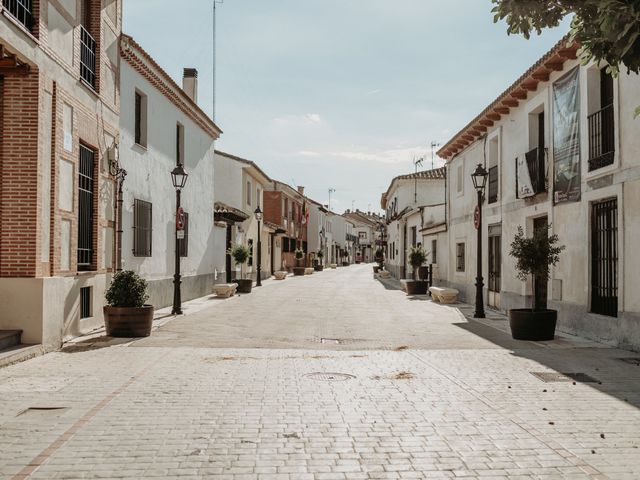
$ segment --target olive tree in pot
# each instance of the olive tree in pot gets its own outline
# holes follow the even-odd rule
[[[384,266],[384,254],[382,249],[378,249],[375,254],[375,260],[378,264],[377,266],[373,266],[373,269],[374,273],[379,273],[379,271],[383,270]]]
[[[566,248],[562,245],[558,245],[558,238],[556,234],[549,236],[549,227],[535,230],[533,237],[525,237],[523,227],[519,226],[511,246],[509,254],[516,260],[516,277],[525,283],[531,277],[532,299],[532,308],[518,309],[509,310],[509,321],[513,339],[541,341],[554,339],[557,319],[557,311],[544,308],[540,305],[535,293],[535,278],[548,279],[550,266],[555,266],[559,261],[561,252]]]
[[[316,253],[317,258],[317,262],[314,266],[314,270],[317,271],[323,271],[323,260],[324,254],[321,250]]]
[[[427,288],[427,282],[416,278],[418,270],[425,262],[427,258],[427,253],[420,245],[410,247],[408,254],[409,254],[409,262],[413,269],[411,280],[406,280],[406,285],[407,295],[426,294]]]
[[[229,249],[229,253],[234,260],[236,266],[240,264],[241,274],[241,278],[233,281],[238,284],[237,293],[251,293],[253,280],[244,278],[244,266],[251,255],[251,251],[247,246],[240,244],[235,244]]]
[[[153,321],[154,306],[144,304],[148,298],[147,289],[147,281],[132,271],[122,271],[115,274],[105,295],[107,305],[103,309],[106,332],[108,336],[117,337],[146,337],[150,335]]]
[[[294,253],[296,261],[296,265],[293,269],[294,276],[304,276],[305,272],[305,267],[301,265],[303,259],[305,254],[303,250],[299,248],[297,249],[296,249]]]

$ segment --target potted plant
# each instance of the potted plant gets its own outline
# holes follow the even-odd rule
[[[132,271],[122,271],[115,274],[105,295],[107,305],[103,309],[106,332],[108,336],[117,337],[146,337],[150,335],[153,321],[154,306],[144,304],[148,298],[147,290],[148,282]]]
[[[383,270],[384,266],[384,254],[382,249],[378,249],[375,254],[375,260],[378,264],[379,265],[373,267],[374,273],[379,273],[379,271]]]
[[[409,262],[412,267],[412,279],[406,281],[406,285],[407,295],[426,294],[427,288],[427,282],[424,281],[417,278],[418,269],[424,264],[427,258],[427,254],[421,245],[411,246],[408,252]]]
[[[303,250],[299,248],[297,248],[294,253],[296,261],[296,265],[293,269],[294,276],[303,276],[305,273],[305,267],[301,266],[302,260],[303,259],[305,254]]]
[[[314,267],[315,271],[323,271],[323,264],[322,262],[324,254],[321,250],[316,253],[316,255],[318,260],[317,261]]]
[[[512,309],[508,312],[511,331],[513,339],[539,341],[554,340],[557,317],[557,311],[544,308],[540,305],[535,293],[535,278],[549,279],[549,267],[558,264],[561,252],[565,249],[565,245],[558,245],[558,235],[549,235],[549,228],[537,229],[532,237],[525,237],[523,228],[519,225],[509,253],[516,261],[516,277],[525,282],[530,276],[532,280],[532,308]]]
[[[241,278],[234,280],[238,285],[237,293],[251,293],[253,280],[244,278],[244,265],[248,260],[251,254],[250,250],[247,246],[240,244],[234,244],[229,250],[228,252],[234,260],[235,266],[240,265],[241,271]]]

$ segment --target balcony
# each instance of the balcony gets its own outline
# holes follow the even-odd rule
[[[81,51],[80,64],[80,75],[82,80],[95,90],[96,84],[96,43],[94,39],[85,28],[81,26],[80,29],[80,47]]]
[[[545,165],[545,150],[537,147],[525,154],[526,161],[528,168],[532,186],[533,192],[535,194],[541,193],[547,190],[546,184]]]
[[[614,160],[614,113],[613,104],[611,104],[588,116],[589,152],[589,172],[612,164]]]
[[[3,0],[3,4],[8,13],[9,13],[21,24],[28,30],[32,32],[33,22],[33,17],[32,12],[33,8],[32,4],[32,0]]]

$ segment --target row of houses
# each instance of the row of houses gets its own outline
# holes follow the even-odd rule
[[[395,178],[381,199],[387,218],[386,261],[390,271],[400,279],[411,271],[405,253],[409,246],[421,243],[429,253],[429,261],[434,267],[434,282],[458,289],[463,300],[474,302],[477,252],[477,232],[474,226],[474,212],[478,197],[470,176],[480,164],[489,172],[482,203],[482,250],[480,254],[485,282],[484,298],[488,307],[501,311],[530,305],[532,285],[516,279],[514,259],[508,255],[510,244],[520,225],[529,236],[536,230],[549,228],[567,248],[548,279],[536,279],[535,295],[551,308],[559,310],[558,329],[626,348],[640,349],[640,254],[634,243],[640,232],[640,120],[633,118],[640,96],[640,77],[623,72],[614,79],[603,65],[579,63],[577,47],[566,36],[441,148],[438,154],[445,163],[443,168]]]
[[[172,304],[175,257],[178,250],[182,273],[182,298],[186,300],[211,293],[212,285],[233,279],[236,270],[225,251],[233,241],[251,246],[250,275],[257,274],[258,222],[254,213],[259,206],[264,213],[261,230],[262,275],[294,266],[294,250],[303,248],[308,264],[323,250],[326,264],[372,259],[371,243],[376,223],[365,215],[357,221],[330,211],[322,204],[306,197],[302,188],[294,188],[271,178],[253,162],[214,150],[222,129],[198,106],[198,72],[186,67],[180,86],[132,37],[122,33],[122,0],[64,1],[4,1],[0,6],[0,179],[0,332],[21,331],[23,344],[40,344],[45,351],[58,348],[62,341],[101,326],[105,290],[116,270],[133,269],[149,281],[149,302],[158,308]],[[182,169],[188,174],[184,188],[176,188],[174,175]]]

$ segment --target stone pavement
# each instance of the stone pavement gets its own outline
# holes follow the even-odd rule
[[[640,367],[632,360],[640,355],[569,337],[546,343],[516,342],[510,339],[499,316],[481,323],[467,320],[455,307],[437,305],[424,298],[409,298],[390,283],[382,284],[372,278],[370,265],[360,265],[266,284],[252,294],[225,300],[202,299],[188,315],[164,323],[146,340],[106,342],[99,338],[0,370],[0,477],[9,479],[36,478],[126,478],[303,479],[450,478],[479,479],[640,479]],[[586,374],[574,381],[565,376],[548,383],[539,378],[560,372]]]

